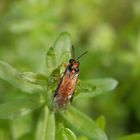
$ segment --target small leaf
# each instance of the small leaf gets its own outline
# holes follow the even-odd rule
[[[36,133],[36,140],[40,139],[41,140],[45,140],[46,130],[47,125],[48,121],[49,114],[49,110],[47,106],[45,106],[42,112],[38,121]]]
[[[13,101],[6,103],[0,104],[0,119],[10,119],[20,116],[27,114],[40,107],[40,106],[45,102],[41,100],[40,97],[39,97],[35,94],[30,96],[32,97],[30,98],[26,98],[14,101]]]
[[[99,118],[98,116],[98,120],[97,118],[96,122],[101,129],[104,130],[105,130],[105,126],[106,122],[105,118],[102,114]]]
[[[50,47],[47,53],[46,59],[47,71],[48,75],[50,75],[55,68],[56,70],[56,53],[53,47]]]
[[[24,72],[20,74],[21,78],[22,78],[26,81],[33,84],[42,85],[47,85],[47,77],[44,76],[44,75],[36,73],[30,72]]]
[[[56,53],[56,62],[58,66],[65,62],[68,62],[69,58],[70,60],[71,54],[71,49],[72,43],[71,45],[70,35],[68,33],[64,32],[62,33],[61,33],[54,44],[54,49]]]
[[[68,111],[64,114],[61,113],[61,114],[66,121],[70,124],[71,128],[73,128],[79,132],[80,133],[85,135],[90,138],[94,140],[107,140],[107,136],[106,135],[98,126],[94,121],[84,114],[76,109],[72,107],[69,107]]]
[[[59,123],[56,133],[56,140],[64,140],[65,138],[65,136],[63,134],[63,129],[64,127],[62,123]]]
[[[122,137],[123,138],[116,139],[119,140],[140,140],[140,133],[136,134],[134,134]]]
[[[14,85],[18,84],[19,81],[16,80],[19,78],[19,74],[20,74],[17,70],[8,64],[2,61],[0,61],[0,78],[2,78],[2,79],[7,81],[11,83],[12,84],[16,84]]]
[[[59,127],[57,133],[57,138],[56,136],[57,140],[76,140],[76,136],[75,135],[69,128],[66,128],[62,125],[64,124],[59,124]]]
[[[29,93],[34,91],[35,90],[42,90],[40,86],[31,84],[24,81],[22,77],[21,79],[21,73],[17,70],[8,64],[2,61],[0,61],[0,78],[6,81],[16,88],[22,90],[20,91],[28,92],[29,92]]]
[[[107,78],[105,79],[99,79],[89,80],[81,81],[80,85],[81,86],[77,88],[77,92],[80,94],[76,95],[75,95],[74,99],[83,98],[90,98],[100,94],[108,92],[112,90],[117,86],[118,82],[116,80]]]
[[[72,131],[68,128],[64,128],[63,133],[64,131],[64,134],[67,138],[69,140],[76,140],[76,137]]]
[[[47,106],[45,106],[40,116],[40,119],[39,119],[37,128],[36,133],[36,140],[55,140],[55,117],[53,112],[50,112]]]
[[[70,35],[67,33],[61,33],[54,44],[53,47],[50,48],[47,53],[46,60],[47,69],[48,71],[48,75],[50,75],[52,71],[53,71],[59,67],[65,62],[69,62],[68,61],[71,57],[71,46]]]

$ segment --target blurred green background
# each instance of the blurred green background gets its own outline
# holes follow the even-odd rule
[[[140,74],[140,62],[139,64],[140,56],[140,1],[138,0],[91,0],[27,0],[0,0],[0,59],[12,65],[21,71],[31,71],[43,73],[46,73],[45,58],[46,52],[53,43],[60,33],[65,31],[70,33],[73,44],[74,44],[77,56],[88,49],[88,54],[80,59],[81,66],[80,79],[113,77],[119,81],[119,85],[112,93],[99,96],[93,99],[80,101],[75,103],[78,108],[93,118],[97,118],[98,116],[103,114],[106,119],[106,131],[110,139],[114,139],[121,136],[140,132],[140,88],[139,84]],[[30,117],[25,116],[21,119],[11,121],[4,120],[0,120],[0,132],[1,140],[3,135],[11,135],[10,130],[19,128],[16,134],[14,134],[15,138],[22,134],[22,129],[24,129],[28,132],[31,131],[26,129],[29,121],[31,123]],[[0,103],[15,98],[14,95],[19,92],[6,82],[0,79]],[[12,125],[14,121],[17,121],[18,126]],[[32,131],[34,128],[34,121],[32,123]]]

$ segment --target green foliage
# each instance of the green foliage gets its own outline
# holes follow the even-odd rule
[[[68,128],[64,128],[63,124],[59,124],[59,127],[57,133],[56,139],[59,140],[66,140],[64,139],[69,140],[76,140],[76,137],[74,133]]]
[[[103,122],[98,121],[98,116],[103,114],[106,120],[106,127],[105,129],[109,139],[113,140],[126,134],[130,134],[140,132],[140,110],[139,112],[140,90],[139,82],[140,76],[140,65],[139,61],[140,57],[140,1],[138,0],[104,0],[78,0],[74,1],[58,0],[53,1],[49,0],[12,0],[0,0],[0,60],[4,60],[0,64],[0,93],[0,104],[5,104],[22,100],[28,100],[28,98],[32,98],[32,94],[36,94],[42,107],[46,103],[50,108],[51,106],[52,94],[57,86],[59,79],[62,74],[64,69],[63,64],[58,66],[54,65],[56,61],[52,62],[56,56],[52,42],[56,42],[55,40],[60,32],[67,32],[71,35],[73,46],[74,44],[77,56],[83,52],[88,50],[88,54],[84,57],[80,59],[80,73],[79,78],[81,79],[79,85],[76,90],[75,97],[72,104],[93,118],[96,118],[98,125],[102,128]],[[16,132],[20,135],[16,136],[11,131],[11,120],[0,120],[0,140],[18,139],[19,140],[30,140],[34,139],[34,134],[39,115],[41,108],[38,108],[29,114],[12,119],[12,123],[16,124],[14,121],[18,119],[25,124],[30,124],[26,131],[21,133],[22,123],[18,123],[18,127]],[[106,93],[112,93],[107,91],[102,93],[98,92],[101,96],[90,97],[99,91],[92,83],[87,87],[86,79],[92,80],[104,80],[106,79],[111,80],[107,77],[113,77],[119,81],[118,88],[112,92],[115,94],[103,94]],[[90,140],[85,136],[79,135],[72,130],[78,140]],[[60,118],[60,119],[65,129],[70,127],[66,126]],[[49,53],[50,45],[53,51]],[[59,119],[56,116],[56,124]],[[84,83],[85,88],[81,89]],[[27,120],[23,119],[26,115]],[[58,50],[59,53],[64,50],[59,51],[59,45]],[[102,89],[102,85],[98,87]],[[85,96],[87,92],[89,96]],[[45,64],[48,64],[47,69]],[[62,62],[67,63],[68,61]],[[46,57],[46,52],[48,53]]]
[[[42,85],[47,85],[47,77],[44,76],[44,75],[31,72],[24,72],[19,75],[26,81],[33,84]]]
[[[47,53],[46,58],[46,60],[48,75],[52,73],[52,71],[56,70],[58,68],[63,64],[65,63],[63,62],[68,62],[68,61],[70,57],[71,48],[71,44],[70,37],[68,33],[62,33],[59,37],[55,42],[52,48],[51,46]]]
[[[118,82],[116,80],[109,78],[111,79],[107,78],[109,79],[105,78],[107,79],[99,79],[85,80],[80,82],[80,85],[78,89],[77,90],[78,93],[81,93],[79,94],[75,97],[75,99],[84,98],[90,98],[103,93],[107,93],[109,91],[113,89],[117,86]]]
[[[42,103],[38,97],[36,96],[38,95],[31,95],[33,96],[23,99],[21,99],[5,103],[1,104],[0,105],[0,118],[3,119],[12,119],[16,117],[20,117],[19,116],[27,114],[31,112],[36,109],[42,105]],[[35,98],[37,99],[34,99]]]
[[[55,140],[55,119],[54,112],[49,111],[48,107],[46,106],[45,106],[41,113],[40,117],[38,121],[36,133],[36,140],[40,139],[41,140],[47,140],[52,139],[50,140]]]
[[[139,140],[140,138],[140,134],[131,134],[133,135],[123,137],[116,140]]]
[[[17,70],[8,64],[4,62],[0,61],[0,78],[6,81],[16,88],[17,88],[25,92],[32,92],[34,90],[40,89],[40,87],[36,86],[32,85],[34,84],[26,83],[26,81],[30,81],[31,83],[33,82],[37,82],[40,78],[41,80],[42,75],[41,77],[36,75],[36,74],[31,73],[27,72],[29,73],[26,72],[22,73]],[[37,78],[40,77],[39,79]],[[35,78],[36,76],[36,80]]]
[[[96,122],[101,129],[105,130],[105,126],[106,122],[105,118],[102,114],[102,116],[99,116],[96,121]]]
[[[76,109],[75,109],[72,107],[71,106],[65,114],[62,114],[64,118],[69,123],[71,127],[78,131],[80,133],[84,135],[85,135],[91,139],[103,140],[107,140],[107,136],[105,134],[98,126],[94,121],[84,114]]]
[[[58,38],[53,46],[48,50],[46,58],[47,70],[47,76],[40,74],[32,72],[20,72],[8,64],[4,62],[0,61],[0,77],[4,80],[10,83],[13,87],[24,92],[21,94],[26,94],[26,97],[19,98],[11,101],[0,104],[0,119],[14,119],[15,117],[19,117],[26,114],[32,113],[36,109],[40,110],[41,114],[38,115],[37,121],[37,125],[35,135],[35,139],[46,140],[55,140],[57,134],[58,139],[76,140],[76,136],[73,132],[75,129],[78,134],[87,136],[89,139],[98,140],[107,140],[107,137],[104,131],[99,127],[104,127],[104,124],[100,125],[101,123],[101,119],[97,125],[96,122],[83,113],[74,108],[75,107],[70,106],[66,112],[60,112],[61,115],[59,119],[63,122],[63,118],[68,123],[70,128],[65,128],[65,123],[59,126],[59,129],[56,129],[56,123],[60,123],[55,121],[56,113],[52,111],[52,103],[54,91],[56,88],[58,81],[57,76],[61,76],[61,71],[64,69],[62,64],[70,58],[71,52],[71,47],[70,36],[66,33],[62,33]],[[80,98],[90,98],[103,93],[106,93],[114,89],[117,85],[117,81],[109,78],[105,79],[102,79],[82,81],[81,82],[77,90],[77,94],[74,99],[80,100]]]

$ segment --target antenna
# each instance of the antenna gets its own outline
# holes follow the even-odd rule
[[[75,58],[75,54],[74,45],[72,45],[72,47],[71,54],[73,58]]]
[[[88,51],[87,51],[83,53],[79,56],[78,56],[76,60],[77,60],[83,56],[83,55],[87,54]]]

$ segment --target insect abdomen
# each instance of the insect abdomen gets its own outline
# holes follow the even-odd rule
[[[65,75],[62,80],[57,90],[56,91],[54,99],[54,103],[56,108],[66,108],[66,107],[70,102],[74,92],[77,82],[77,77],[73,79],[72,79],[66,75]]]

